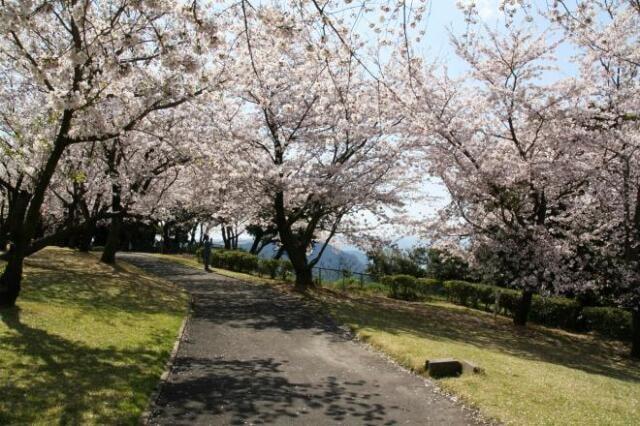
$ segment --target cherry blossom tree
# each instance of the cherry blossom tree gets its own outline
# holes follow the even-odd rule
[[[575,2],[557,1],[548,12],[549,19],[561,27],[580,54],[576,58],[583,87],[582,102],[584,106],[575,117],[584,148],[596,159],[592,165],[594,172],[588,189],[576,204],[576,216],[573,224],[575,231],[575,244],[583,246],[587,261],[594,265],[590,282],[604,293],[614,298],[620,306],[631,310],[633,319],[632,356],[640,359],[640,113],[640,2],[634,1],[581,1]]]
[[[387,93],[375,79],[370,78],[352,53],[354,46],[344,46],[348,39],[338,37],[336,33],[276,6],[253,9],[243,1],[242,19],[244,30],[243,46],[239,48],[235,66],[234,94],[241,102],[243,128],[234,135],[247,153],[255,186],[269,198],[280,241],[296,271],[296,288],[303,290],[313,285],[312,269],[335,234],[342,231],[350,216],[365,211],[377,216],[385,207],[398,208],[401,204],[404,170],[402,164],[406,147],[403,141],[393,137],[394,125],[400,118],[393,113]],[[316,237],[323,240],[318,256],[312,259],[306,258]]]
[[[441,212],[442,236],[449,240],[456,239],[472,252],[478,247],[493,254],[495,264],[510,285],[522,289],[522,301],[514,321],[518,325],[525,325],[534,292],[553,291],[568,277],[564,272],[566,260],[572,253],[564,225],[572,197],[586,184],[587,164],[571,131],[568,112],[573,108],[572,99],[576,89],[572,83],[543,83],[541,78],[553,63],[555,44],[548,41],[546,34],[539,34],[521,27],[513,27],[502,33],[488,29],[453,41],[459,55],[470,67],[469,75],[458,81],[428,73],[411,77],[408,98],[414,101],[409,107],[413,126],[408,129],[414,135],[423,135],[428,172],[440,178],[451,195],[452,203]]]
[[[3,151],[19,162],[10,166],[13,174],[29,176],[28,183],[21,182],[21,197],[13,214],[10,239],[12,243],[7,265],[0,279],[0,306],[12,306],[19,295],[23,261],[27,249],[34,237],[47,191],[61,159],[70,146],[77,144],[109,141],[135,129],[156,112],[179,107],[214,84],[210,70],[215,64],[208,56],[205,61],[200,52],[203,46],[219,43],[213,22],[197,15],[196,3],[190,9],[169,1],[59,1],[42,2],[4,1],[0,7],[0,62],[3,139]],[[23,156],[31,150],[39,154],[35,159]]]
[[[413,105],[414,123],[419,123],[431,138],[427,144],[432,174],[439,175],[452,193],[453,203],[442,215],[449,232],[458,233],[471,248],[481,247],[484,253],[492,252],[511,274],[506,280],[524,288],[524,301],[529,292],[544,290],[578,292],[595,289],[632,311],[634,324],[632,356],[640,356],[640,299],[639,295],[640,221],[638,162],[640,47],[640,4],[636,1],[558,0],[542,11],[551,28],[561,30],[565,39],[560,42],[572,45],[575,52],[573,60],[578,67],[576,77],[545,85],[544,66],[553,62],[543,56],[554,52],[553,44],[524,37],[524,27],[534,20],[535,1],[506,1],[502,2],[508,28],[507,39],[487,30],[489,43],[478,43],[478,35],[469,34],[455,45],[472,69],[471,85],[441,79],[427,90],[415,91],[431,80],[420,76],[409,79],[414,98],[430,99],[419,108]],[[478,23],[474,2],[465,2],[467,20],[473,26]]]

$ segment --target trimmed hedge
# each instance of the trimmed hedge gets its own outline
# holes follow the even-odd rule
[[[257,272],[258,268],[258,257],[249,253],[240,251],[226,250],[214,250],[211,255],[211,265],[219,268],[226,269],[238,272],[246,272],[248,273]]]
[[[396,275],[390,275],[382,277],[381,282],[387,289],[387,295],[392,298],[411,301],[415,300],[442,292],[442,286],[441,282],[435,279],[421,278],[417,278],[409,275],[401,274]]]
[[[437,279],[429,278],[417,278],[417,289],[419,294],[425,296],[435,295],[438,294],[442,294],[444,289],[441,281]]]
[[[578,331],[593,330],[610,337],[625,339],[629,339],[631,335],[631,314],[621,309],[607,307],[603,308],[583,307],[575,300],[563,297],[543,297],[534,294],[529,315],[529,320],[535,323],[551,327],[555,327]],[[483,284],[471,283],[463,281],[446,281],[443,285],[449,301],[458,304],[475,308],[481,308],[487,311],[492,311],[496,309],[499,313],[513,317],[518,307],[521,297],[521,291]]]
[[[476,284],[463,281],[446,281],[443,285],[447,295],[448,300],[458,304],[475,308],[479,308],[482,304],[485,310],[489,310],[489,307],[495,304],[497,291],[506,289],[501,289],[497,287],[484,284]]]
[[[408,275],[391,275],[382,277],[382,283],[388,287],[388,296],[392,298],[404,300],[416,300],[418,297],[418,285],[417,280],[415,277]]]
[[[259,259],[258,268],[261,275],[267,276],[271,278],[271,279],[275,279],[278,275],[279,268],[281,267],[281,261],[277,259]]]
[[[518,307],[521,297],[521,291],[484,284],[479,284],[462,281],[446,281],[444,285],[449,300],[455,303],[475,308],[481,308],[487,311],[496,310],[503,314],[513,317]],[[581,306],[574,300],[561,297],[542,297],[534,294],[528,320],[536,323],[552,327],[558,327],[573,330],[583,330],[584,326],[581,315]]]
[[[267,276],[273,279],[278,278],[285,280],[289,279],[293,273],[293,267],[290,261],[286,260],[270,259],[263,259],[253,254],[247,252],[236,250],[224,250],[218,249],[212,251],[210,261],[213,267],[240,272]],[[198,253],[200,262],[202,260],[201,253]]]
[[[587,328],[592,331],[595,331],[601,334],[621,339],[629,339],[632,332],[632,316],[631,312],[619,308],[609,307],[585,307],[582,312]]]
[[[577,301],[563,297],[542,297],[538,295],[533,295],[531,310],[529,314],[529,320],[538,324],[572,330],[581,331],[585,328],[582,316],[582,309],[580,305]]]

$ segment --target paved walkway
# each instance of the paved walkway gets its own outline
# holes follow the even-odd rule
[[[436,393],[430,383],[397,367],[364,345],[353,341],[329,319],[295,296],[284,294],[266,286],[247,283],[225,277],[155,260],[142,254],[129,254],[119,256],[129,262],[181,285],[194,297],[194,312],[189,322],[173,368],[162,387],[150,424],[204,424],[208,425],[275,424],[324,425],[328,424],[365,425],[426,424],[451,425],[475,424],[471,413]]]

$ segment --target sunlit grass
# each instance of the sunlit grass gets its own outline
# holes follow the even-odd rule
[[[628,360],[629,345],[591,335],[579,334],[533,325],[521,330],[514,327],[510,319],[440,301],[408,303],[381,297],[385,289],[372,288],[371,290],[348,289],[350,294],[324,290],[311,295],[325,306],[337,320],[351,327],[361,338],[413,371],[423,375],[425,360],[451,357],[474,362],[486,370],[486,374],[438,380],[439,385],[479,409],[484,416],[509,424],[528,425],[640,425],[640,364]],[[274,280],[217,269],[222,274],[247,281],[269,284]],[[178,261],[187,266],[201,267],[192,256],[164,256],[165,260]],[[339,283],[328,286],[341,290]]]
[[[327,307],[338,320],[350,326],[365,341],[388,354],[403,365],[419,373],[424,373],[424,364],[427,359],[452,358],[472,361],[485,369],[486,375],[467,375],[438,381],[441,386],[479,409],[487,417],[513,424],[547,425],[627,425],[640,423],[640,365],[627,360],[628,347],[620,343],[533,325],[525,330],[517,330],[508,319],[440,302],[411,304],[384,299],[344,298],[325,293],[322,298]]]
[[[187,296],[171,284],[123,263],[114,269],[99,263],[94,255],[77,253],[67,249],[49,248],[27,260],[23,290],[16,309],[0,310],[0,424],[135,424],[147,404],[151,393],[158,381],[176,337],[178,329],[186,313]]]

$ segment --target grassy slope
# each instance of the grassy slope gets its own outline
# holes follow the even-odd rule
[[[618,342],[537,326],[530,326],[525,330],[515,329],[509,319],[441,302],[425,303],[410,303],[395,301],[382,297],[338,295],[334,292],[322,291],[316,295],[338,320],[352,327],[359,336],[407,367],[423,374],[425,360],[451,357],[473,361],[486,370],[486,375],[473,375],[437,381],[441,387],[457,395],[478,408],[486,417],[498,419],[506,423],[538,425],[544,424],[619,425],[640,424],[640,364],[630,362],[626,357],[629,348]],[[269,283],[273,281],[239,273],[220,271],[226,275],[251,281]],[[188,266],[201,267],[192,257],[162,256],[166,260],[176,260]]]
[[[145,274],[131,265],[121,264],[115,268],[99,264],[95,255],[76,253],[66,249],[49,248],[27,260],[22,294],[16,309],[0,310],[0,424],[32,423],[47,424],[135,424],[160,376],[187,308],[187,296],[168,282]]]
[[[347,299],[324,295],[323,299],[336,318],[356,330],[360,337],[414,371],[424,372],[424,360],[450,357],[474,361],[486,370],[486,375],[471,375],[453,379],[439,380],[440,385],[480,409],[485,416],[514,424],[581,424],[640,424],[640,365],[631,363],[625,357],[629,350],[619,343],[532,325],[525,330],[516,330],[508,319],[443,303],[411,304],[381,299]]]

